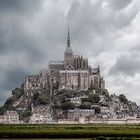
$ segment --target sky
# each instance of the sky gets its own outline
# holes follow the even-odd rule
[[[109,90],[110,94],[125,94],[129,100],[134,101],[140,106],[140,31],[140,0],[0,0],[0,105],[3,105],[6,99],[10,96],[13,89],[20,86],[24,81],[26,75],[38,74],[40,70],[48,68],[48,62],[51,60],[63,60],[63,56],[66,45],[67,32],[68,26],[70,27],[71,46],[75,54],[83,54],[83,56],[88,58],[91,66],[94,67],[100,66],[101,70],[101,74],[104,78],[106,82],[106,88]]]

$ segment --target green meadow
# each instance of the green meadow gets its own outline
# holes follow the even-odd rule
[[[37,138],[35,139],[41,138],[56,139],[61,138],[65,139],[72,138],[70,139],[75,138],[98,139],[139,139],[140,137],[140,125],[86,125],[54,125],[48,124],[50,125],[0,125],[0,138],[8,139],[11,138],[19,139],[20,138]]]

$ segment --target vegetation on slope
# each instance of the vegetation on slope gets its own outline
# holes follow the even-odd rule
[[[20,113],[21,119],[28,118],[31,114],[31,105],[37,106],[40,105],[51,105],[54,109],[61,109],[65,112],[67,113],[68,109],[72,109],[76,108],[81,109],[95,109],[95,113],[98,114],[100,114],[100,107],[109,107],[109,102],[112,100],[113,103],[112,97],[107,90],[108,89],[94,89],[90,88],[90,89],[86,91],[70,90],[62,89],[64,90],[59,90],[56,88],[55,87],[52,91],[52,97],[50,101],[50,90],[41,89],[43,90],[41,91],[33,91],[32,95],[30,96],[29,96],[24,92],[23,87],[23,83],[20,88],[17,88],[12,91],[11,97],[8,98],[2,107],[0,107],[0,113],[1,115],[5,113],[7,109],[8,110],[16,110],[21,109]],[[125,95],[122,94],[116,97],[120,100],[121,104],[125,104],[131,110],[133,114],[133,108],[131,104],[128,100]],[[81,104],[77,105],[71,102],[70,99],[77,97],[86,97],[81,99]],[[105,97],[105,101],[103,102],[102,103],[100,97],[103,96]],[[21,99],[22,99],[21,104],[20,102],[17,106],[13,105],[20,100]],[[28,105],[28,100],[30,100],[30,102]]]
[[[19,100],[20,98],[24,93],[23,88],[23,83],[20,88],[14,88],[16,89],[12,90],[11,97],[8,98],[2,107],[0,107],[0,115],[3,115],[6,111],[7,110],[14,110],[14,109],[13,105],[15,101]]]

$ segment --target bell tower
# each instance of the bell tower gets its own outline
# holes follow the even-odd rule
[[[73,52],[70,44],[71,44],[70,40],[70,36],[69,27],[68,29],[68,33],[67,40],[67,44],[64,54],[65,68],[65,69],[69,70],[73,70],[74,69],[73,64]]]

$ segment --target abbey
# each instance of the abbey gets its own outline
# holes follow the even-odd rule
[[[78,90],[88,90],[89,88],[98,89],[104,89],[105,87],[105,80],[104,82],[103,77],[100,76],[100,70],[99,65],[97,68],[93,68],[88,64],[88,60],[87,58],[83,58],[83,56],[75,55],[74,54],[71,47],[70,36],[69,30],[68,28],[67,45],[64,54],[64,61],[50,61],[48,67],[48,69],[42,69],[38,75],[35,75],[27,76],[24,84],[24,90],[28,92],[28,93],[33,91],[31,90],[35,90],[48,89],[52,88],[56,85],[59,90],[63,89]]]

